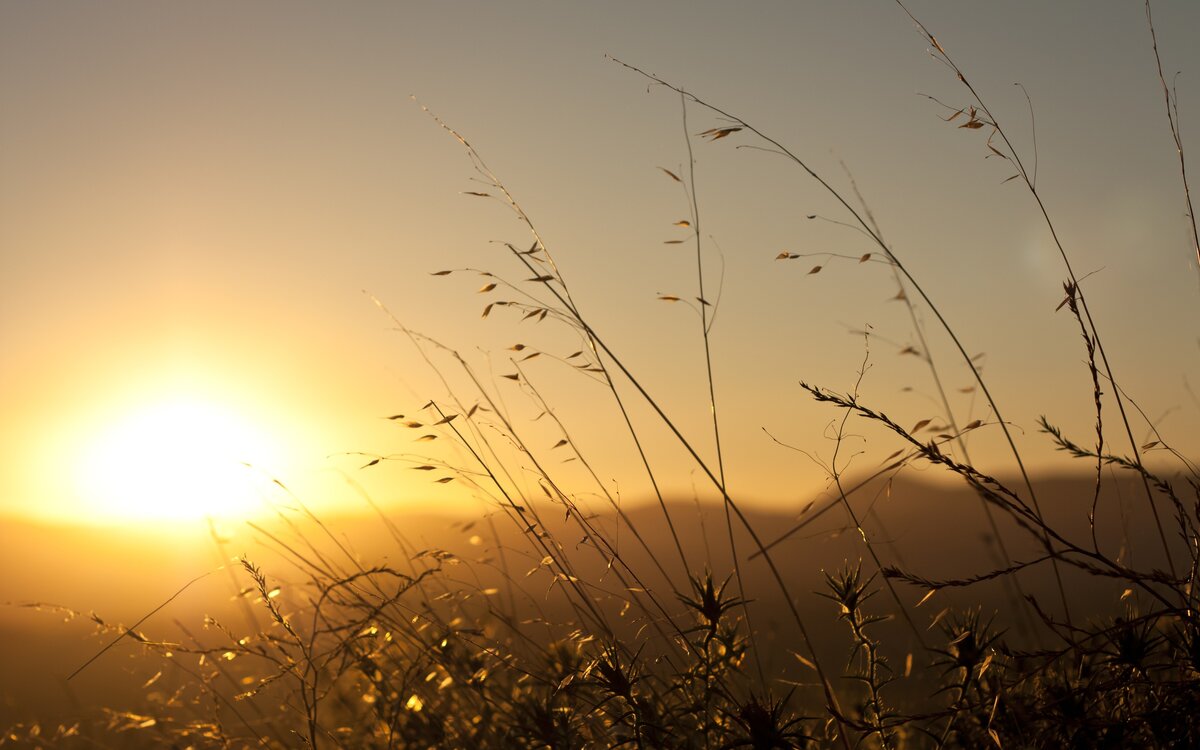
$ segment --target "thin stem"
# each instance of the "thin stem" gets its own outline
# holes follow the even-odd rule
[[[894,1],[916,25],[922,34],[936,50],[942,61],[954,71],[959,81],[966,87],[981,112],[986,116],[996,135],[999,135],[1021,178],[1036,203],[1066,270],[1071,283],[1074,287],[1090,333],[1110,381],[1117,382],[1112,370],[1084,294],[1054,223],[1042,198],[1021,159],[1019,153],[982,98],[957,65],[924,24],[919,21],[907,8],[901,0]],[[1152,512],[1169,568],[1175,576],[1175,563],[1149,483],[1144,481],[1143,485],[1147,501]],[[1118,391],[1115,398],[1125,431],[1136,461],[1140,464],[1141,459],[1139,446],[1133,435],[1122,397]],[[1055,575],[1059,578],[1061,591],[1061,579],[1058,568],[1055,563]],[[1031,497],[1037,510],[1038,505],[1030,486]]]
[[[1010,430],[982,376],[955,331],[922,287],[881,238],[873,232],[862,216],[841,193],[816,172],[803,160],[782,144],[739,117],[699,98],[689,92],[637,67],[615,58],[609,58],[630,70],[671,90],[684,95],[690,100],[720,116],[727,118],[771,145],[803,170],[841,204],[894,264],[927,304],[955,345],[996,416],[1035,508],[1039,507],[1033,485]],[[1055,568],[1057,588],[1064,611],[1070,621],[1070,610],[1061,576],[1056,563]],[[1044,541],[1046,545],[1050,544],[1048,536]]]
[[[1190,188],[1186,168],[1186,163],[1182,141],[1179,129],[1177,105],[1163,73],[1161,59],[1158,48],[1155,28],[1152,17],[1150,0],[1145,0],[1146,17],[1150,33],[1156,68],[1164,97],[1167,117],[1179,162],[1184,194],[1192,237],[1198,264],[1200,264],[1200,236],[1190,194]]]
[[[704,352],[709,401],[720,489],[724,493],[727,486],[715,393],[708,319],[708,303],[705,289],[701,229],[701,219],[698,202],[695,173],[695,157],[687,117],[687,98],[680,94],[683,135],[687,150],[688,164],[689,197],[691,204],[692,226],[695,243],[701,329]],[[753,646],[752,653],[760,684],[765,687],[766,681],[761,654],[755,643],[755,631],[752,622],[730,508],[725,504],[724,512],[728,542],[742,609]]]

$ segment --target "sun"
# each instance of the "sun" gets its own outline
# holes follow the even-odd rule
[[[90,439],[76,476],[79,496],[88,514],[105,521],[153,521],[245,517],[264,510],[262,470],[279,462],[281,441],[271,439],[267,431],[256,428],[253,421],[214,402],[176,399],[141,406],[122,415]]]

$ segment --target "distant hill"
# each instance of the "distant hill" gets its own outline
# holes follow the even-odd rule
[[[392,510],[385,519],[356,516],[324,518],[324,530],[299,519],[294,530],[278,519],[262,523],[279,541],[246,527],[217,542],[203,524],[150,530],[54,526],[11,520],[2,521],[0,603],[48,602],[98,614],[107,621],[131,625],[192,579],[209,573],[139,628],[150,636],[167,640],[207,639],[202,618],[210,614],[236,630],[247,628],[245,604],[234,596],[248,582],[242,571],[216,570],[222,561],[244,553],[284,588],[285,603],[291,585],[305,580],[279,542],[306,558],[318,555],[339,566],[388,564],[405,570],[416,552],[442,549],[463,562],[446,568],[446,576],[475,591],[496,586],[497,607],[515,606],[517,618],[565,622],[570,616],[540,563],[545,551],[533,548],[504,510],[470,520]],[[142,685],[161,667],[127,639],[68,684],[65,678],[112,637],[95,638],[86,616],[65,623],[63,613],[4,605],[0,616],[0,726],[33,717],[51,721],[103,705],[134,707],[144,698]],[[851,496],[852,504],[882,560],[931,579],[979,574],[1002,564],[1002,555],[976,495],[964,485],[936,484],[906,477],[887,486],[871,485]],[[847,645],[832,604],[812,593],[823,589],[821,572],[865,557],[864,570],[875,567],[838,499],[826,495],[801,514],[801,508],[771,510],[748,505],[747,516],[763,542],[770,543],[806,519],[816,519],[772,548],[772,558],[821,649],[836,657]],[[648,588],[672,611],[682,611],[658,567],[684,586],[683,565],[657,503],[629,504],[625,522],[598,511],[588,522],[604,529],[624,562],[640,577],[625,584]],[[1097,508],[1097,538],[1103,550],[1114,556],[1123,544],[1139,567],[1162,567],[1164,557],[1139,483],[1108,481]],[[802,649],[782,595],[762,558],[748,560],[755,546],[737,524],[734,533],[755,627],[769,664],[800,670],[788,652]],[[668,507],[691,573],[710,567],[721,580],[730,573],[729,540],[723,507],[673,501]],[[544,505],[534,509],[560,554],[578,562],[577,575],[603,589],[620,591],[624,585],[560,507]],[[1090,543],[1087,513],[1092,501],[1092,479],[1060,476],[1035,485],[1045,516],[1073,540]],[[998,623],[1019,634],[1012,586],[993,582],[965,590],[940,592],[912,614],[922,626],[950,603],[998,612]],[[1072,613],[1077,619],[1119,613],[1121,585],[1066,571]],[[1021,588],[1057,616],[1062,613],[1050,568],[1044,564],[1021,575]],[[1037,542],[1001,517],[999,528],[1011,560],[1029,560],[1040,554]],[[912,636],[895,622],[884,625],[897,660],[912,647]],[[898,582],[895,591],[911,606],[924,592]],[[895,609],[885,590],[872,600],[879,612]]]

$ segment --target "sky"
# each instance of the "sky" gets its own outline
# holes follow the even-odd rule
[[[515,343],[562,357],[582,347],[569,329],[502,309],[480,316],[506,289],[477,293],[489,279],[461,269],[482,269],[537,294],[502,242],[526,248],[532,239],[502,203],[463,194],[483,190],[466,152],[421,106],[463,134],[531,217],[584,315],[711,464],[715,455],[700,325],[693,307],[659,298],[698,296],[688,196],[662,169],[686,176],[690,138],[708,298],[717,312],[709,337],[729,492],[747,502],[797,508],[827,484],[839,412],[808,398],[800,380],[845,392],[858,386],[863,400],[906,425],[941,417],[927,365],[902,351],[918,341],[888,265],[856,259],[874,249],[827,191],[743,130],[712,142],[695,134],[729,124],[680,98],[610,59],[647,70],[769,133],[851,199],[850,173],[890,245],[975,355],[1029,466],[1049,472],[1074,468],[1036,428],[1043,413],[1083,443],[1093,439],[1092,385],[1077,324],[1059,305],[1065,272],[1033,198],[987,148],[988,129],[962,129],[939,118],[971,102],[898,6],[889,2],[373,2],[39,3],[5,0],[0,18],[0,514],[91,522],[227,511],[280,500],[279,480],[301,501],[330,512],[364,508],[360,490],[387,507],[480,508],[462,473],[410,470],[430,460],[478,471],[444,425],[427,444],[402,421],[435,421],[423,404],[478,401],[442,353],[443,382],[372,297],[405,326],[462,353],[527,442],[584,496],[598,491],[567,451],[578,447],[607,489],[633,502],[649,497],[650,488],[611,392],[550,356],[521,363],[524,381],[511,382]],[[1200,278],[1143,8],[1134,2],[913,2],[909,5],[966,73],[1037,176],[1037,187],[1079,277],[1117,380],[1172,445],[1191,458],[1200,453]],[[917,309],[959,423],[988,422],[971,435],[971,457],[991,474],[1012,473],[1013,461],[967,370],[927,307]],[[1182,0],[1153,4],[1164,69],[1176,86],[1186,148],[1200,118],[1200,5]],[[667,494],[710,496],[713,489],[626,382],[617,385]],[[889,436],[852,421],[837,468],[863,473],[900,446]],[[515,455],[515,485],[538,492],[529,456]],[[549,404],[568,432],[541,418],[538,398]],[[1152,440],[1145,419],[1133,416],[1135,441]],[[1111,450],[1128,454],[1128,441],[1114,430]],[[1118,423],[1110,393],[1104,418]]]

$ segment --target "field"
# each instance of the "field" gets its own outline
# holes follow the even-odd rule
[[[8,521],[0,568],[21,572],[5,584],[0,621],[0,746],[238,748],[880,748],[1200,747],[1200,470],[1194,460],[1198,402],[1166,428],[1157,395],[1127,391],[1121,351],[1105,348],[1108,322],[1160,358],[1144,372],[1195,360],[1195,324],[1175,319],[1147,332],[1118,315],[1125,302],[1104,301],[1055,216],[1053,188],[1038,187],[1037,132],[1070,131],[1074,123],[1036,121],[1037,108],[1000,113],[947,41],[900,5],[944,80],[927,104],[947,138],[989,164],[989,190],[1017,191],[1043,235],[1062,293],[1051,303],[1038,288],[999,304],[1011,314],[961,329],[957,317],[994,303],[989,279],[927,285],[920,268],[941,279],[949,259],[915,261],[884,237],[887,194],[868,201],[848,165],[827,171],[770,128],[628,60],[603,63],[674,105],[682,165],[652,167],[678,211],[662,224],[675,275],[652,299],[661,320],[638,317],[628,342],[608,332],[634,302],[577,290],[570,244],[562,249],[487,157],[486,132],[468,137],[432,110],[413,110],[466,157],[465,212],[503,212],[507,235],[489,238],[488,265],[465,265],[431,250],[420,282],[499,333],[477,347],[418,331],[385,295],[367,296],[424,386],[382,417],[400,436],[397,450],[344,453],[346,484],[424,481],[424,506],[380,503],[364,488],[357,506],[329,511],[272,478],[270,510],[243,523],[104,526]],[[843,238],[748,260],[710,235],[704,158],[754,159],[765,154],[820,196],[779,220]],[[853,310],[860,287],[889,290],[886,306],[863,303],[872,320],[851,326],[854,361],[804,349],[804,331],[839,325],[820,311],[790,322],[798,343],[741,314],[737,294],[760,300],[776,289],[740,287],[739,263],[787,281],[794,296],[832,295]],[[1195,275],[1200,257],[1176,89],[1149,37],[1163,109],[1137,114],[1160,123],[1173,172],[1162,175],[1186,210],[1183,266]],[[1058,350],[1007,367],[982,355],[980,330],[994,333],[1011,356],[1035,327],[1060,331]],[[814,360],[818,373],[841,368],[837,388],[780,364]],[[614,258],[620,285],[657,271]],[[784,478],[815,472],[820,489],[793,492]],[[793,498],[786,504],[754,497],[768,486]],[[86,564],[63,555],[66,548],[91,550]],[[1073,377],[1070,406],[1056,387]],[[471,501],[439,504],[453,490]]]

